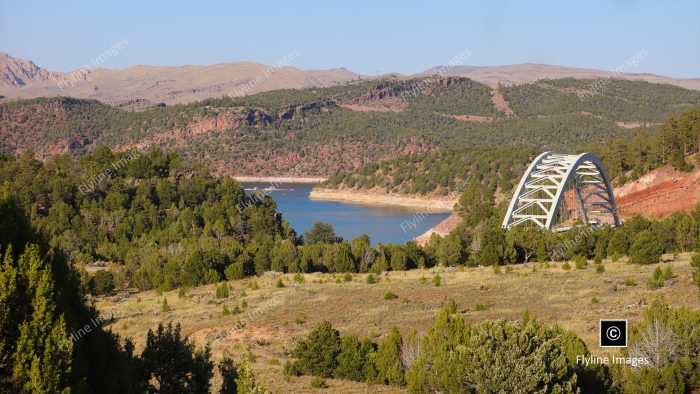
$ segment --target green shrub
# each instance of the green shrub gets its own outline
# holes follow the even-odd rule
[[[591,299],[591,303],[595,304],[599,303],[599,300],[596,295],[593,295]]]
[[[298,367],[298,366],[296,361],[288,361],[284,364],[283,369],[283,374],[287,376],[300,376],[303,374],[302,373]]]
[[[620,254],[616,251],[612,253],[611,260],[613,262],[617,262],[620,258]]]
[[[398,295],[395,293],[391,291],[386,291],[384,294],[384,299],[386,300],[390,300],[398,298]]]
[[[463,315],[456,313],[456,307],[453,303],[443,309],[421,342],[421,351],[406,373],[408,391],[414,393],[442,392],[447,393],[476,392],[480,393],[511,392],[577,392],[576,363],[568,360],[567,355],[557,343],[563,338],[559,330],[541,326],[531,319],[518,323],[503,320],[485,321],[471,326],[464,322]]]
[[[585,256],[578,256],[575,261],[575,265],[576,269],[584,269],[587,265],[587,260]]]
[[[162,303],[162,309],[161,307],[162,312],[168,312],[172,310],[168,303],[167,298],[164,297]]]
[[[217,299],[228,298],[229,296],[229,288],[227,282],[223,282],[218,285],[217,286],[215,290],[215,296]]]
[[[227,306],[227,305],[224,304],[222,308],[221,316],[227,316],[231,314],[231,312]]]
[[[629,262],[637,264],[649,264],[658,263],[663,253],[663,249],[658,240],[650,231],[645,230],[638,233],[630,249],[629,258]]]
[[[493,266],[493,270],[494,274],[499,274],[501,273],[501,269],[499,264],[494,264]]]
[[[293,277],[294,282],[299,283],[301,283],[300,284],[305,282],[305,278],[303,274],[299,273],[296,273]]]
[[[670,265],[665,268],[661,277],[665,280],[668,280],[673,278],[674,276],[671,266]]]
[[[341,341],[340,352],[336,359],[338,364],[333,373],[333,377],[357,381],[364,381],[374,378],[374,374],[370,372],[374,367],[369,365],[374,362],[374,354],[376,350],[375,344],[366,338],[360,342],[355,334],[341,336]]]
[[[656,267],[651,277],[647,280],[647,284],[650,289],[657,289],[663,286],[665,281],[662,269],[660,267]]]
[[[377,381],[384,384],[388,384],[402,387],[405,383],[405,378],[403,368],[401,361],[401,352],[402,338],[397,328],[393,327],[388,335],[378,346],[375,358],[375,363],[377,374]]]
[[[631,278],[627,278],[624,280],[624,284],[627,286],[636,286],[636,284],[637,284],[635,280]]]
[[[691,258],[690,265],[696,269],[700,269],[700,253],[694,253]]]
[[[178,298],[182,298],[181,299],[186,297],[186,291],[187,291],[185,287],[181,287],[178,291]]]
[[[325,379],[318,377],[314,377],[311,382],[311,387],[316,388],[327,388],[329,387]]]
[[[561,268],[566,271],[570,270],[571,268],[570,263],[569,265],[568,261],[564,263]]]
[[[97,270],[91,280],[92,284],[93,294],[99,295],[111,293],[115,288],[114,277],[111,271],[105,270]]]
[[[225,277],[229,280],[234,280],[243,279],[245,276],[244,267],[243,262],[236,262],[227,266],[224,272]]]
[[[700,324],[700,312],[691,310],[686,307],[671,307],[661,298],[656,298],[644,313],[644,320],[639,323],[631,325],[629,329],[629,343],[630,356],[637,357],[645,357],[653,361],[652,365],[634,369],[628,368],[629,378],[625,380],[624,388],[625,392],[636,393],[648,392],[661,393],[682,393],[693,392],[694,388],[700,387],[700,358],[697,353],[700,348],[700,336],[697,331]],[[674,351],[668,352],[671,347]]]
[[[277,282],[276,283],[276,287],[279,288],[284,288],[285,286],[283,281],[282,278],[278,278]]]
[[[605,266],[601,263],[599,263],[595,265],[596,272],[599,273],[604,273],[605,271]]]
[[[336,359],[341,349],[341,341],[339,332],[333,328],[329,322],[323,322],[316,326],[311,332],[306,339],[300,341],[292,353],[292,357],[296,358],[295,367],[300,373],[324,377],[331,377],[338,364]]]
[[[477,303],[475,306],[475,311],[484,311],[489,309],[490,307],[489,303]]]
[[[435,287],[440,287],[441,285],[441,277],[439,274],[435,274],[432,280],[433,283]]]
[[[253,280],[252,280],[248,282],[248,287],[253,290],[258,290],[259,288],[257,281]]]
[[[373,274],[369,274],[366,279],[366,283],[369,284],[375,284],[376,282],[376,280]]]
[[[349,273],[345,273],[343,277],[343,281],[346,282],[351,282],[353,279],[352,275]]]

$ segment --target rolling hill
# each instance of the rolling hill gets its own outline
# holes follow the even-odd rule
[[[383,79],[387,77],[362,76],[344,68],[325,70],[302,70],[292,67],[297,52],[292,51],[274,65],[265,65],[246,61],[205,65],[161,66],[137,65],[122,69],[102,68],[103,63],[108,65],[108,59],[94,67],[88,67],[68,72],[48,71],[31,61],[0,53],[0,95],[10,99],[63,96],[98,100],[112,105],[132,107],[133,101],[140,100],[138,108],[148,108],[163,103],[169,105],[225,96],[247,95],[270,90],[333,86],[357,79]],[[512,65],[488,66],[438,66],[413,75],[399,77],[403,79],[421,78],[432,75],[466,77],[493,88],[499,84],[512,85],[532,83],[541,79],[555,79],[568,78],[594,80],[613,77],[617,79],[641,81],[679,86],[687,89],[700,90],[700,78],[674,78],[645,73],[614,73],[609,71],[539,64],[525,63]]]
[[[189,159],[196,159],[219,173],[235,175],[301,176],[331,176],[382,160],[390,160],[400,156],[449,148],[498,145],[557,150],[577,150],[610,137],[635,135],[643,124],[651,133],[670,115],[700,106],[700,92],[673,86],[638,81],[610,80],[599,94],[581,101],[576,93],[590,84],[591,80],[547,80],[495,90],[471,79],[455,77],[410,79],[398,78],[358,81],[333,87],[277,90],[241,97],[227,97],[140,111],[122,110],[95,100],[60,97],[12,101],[0,104],[0,151],[17,155],[31,148],[40,159],[62,154],[80,155],[104,144],[116,150],[138,149],[144,150],[151,146],[177,151]]]

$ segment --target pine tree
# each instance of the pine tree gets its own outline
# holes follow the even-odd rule
[[[28,245],[18,262],[21,275],[31,301],[31,315],[20,325],[14,360],[14,366],[12,377],[15,386],[27,391],[40,392],[69,392],[69,378],[71,369],[72,345],[68,335],[64,317],[57,313],[54,298],[54,283],[51,277],[51,268],[45,265],[40,256],[38,245]]]
[[[546,249],[546,245],[544,237],[541,237],[538,243],[536,254],[537,261],[541,263],[545,262],[549,256]]]
[[[363,354],[361,344],[356,335],[346,335],[341,338],[340,352],[336,358],[337,361],[337,365],[333,372],[333,376],[337,378],[359,381],[365,381],[364,368],[365,359],[367,355]]]
[[[381,383],[399,386],[405,385],[405,378],[400,356],[402,339],[397,327],[393,327],[387,337],[380,343],[376,354],[375,363],[377,371],[377,381]]]
[[[174,327],[170,323],[166,328],[160,323],[156,331],[148,330],[146,346],[141,355],[143,361],[144,373],[148,381],[155,381],[157,386],[150,384],[149,390],[160,392],[179,392],[208,393],[210,385],[209,381],[213,374],[213,364],[210,359],[210,350],[208,346],[200,350],[194,350],[194,344],[181,337],[181,331],[179,323]]]
[[[293,357],[297,359],[295,363],[299,371],[305,374],[327,377],[331,377],[337,365],[337,357],[340,352],[341,344],[340,335],[338,331],[333,328],[329,322],[323,322],[314,328],[305,340],[300,341],[293,352]]]

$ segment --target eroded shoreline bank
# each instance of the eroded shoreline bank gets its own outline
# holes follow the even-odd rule
[[[323,182],[327,180],[327,178],[321,177],[296,177],[274,176],[255,176],[239,175],[235,175],[232,177],[240,182],[263,183],[296,183],[315,184]]]
[[[386,205],[390,205],[424,209],[427,212],[452,212],[456,199],[446,198],[433,198],[374,193],[369,191],[351,191],[328,189],[322,189],[314,188],[311,192],[309,198],[316,200],[346,202],[365,204]]]

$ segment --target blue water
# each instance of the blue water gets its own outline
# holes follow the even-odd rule
[[[332,224],[337,235],[349,240],[364,233],[370,236],[372,243],[404,243],[423,233],[447,217],[449,213],[426,213],[423,209],[399,207],[384,205],[371,205],[311,200],[309,194],[314,185],[307,184],[275,184],[278,189],[294,189],[266,192],[277,202],[277,209],[296,231],[300,235],[311,228],[315,221],[319,221]],[[254,188],[263,189],[271,185],[267,183],[242,183],[245,188]]]

